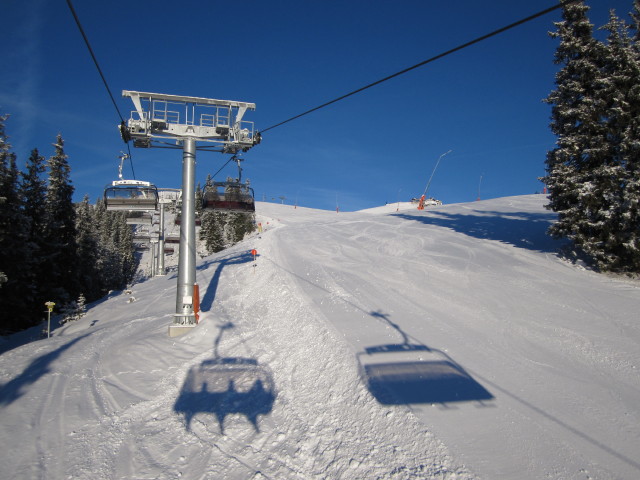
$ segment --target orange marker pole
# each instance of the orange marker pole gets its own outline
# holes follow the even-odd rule
[[[197,323],[199,323],[200,300],[199,297],[199,286],[196,282],[194,285],[193,298],[193,306],[196,322]]]

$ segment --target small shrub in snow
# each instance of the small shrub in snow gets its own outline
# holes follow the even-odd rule
[[[78,320],[86,315],[86,300],[83,294],[80,294],[78,300],[69,303],[63,306],[61,313],[62,317],[61,323],[63,324]]]

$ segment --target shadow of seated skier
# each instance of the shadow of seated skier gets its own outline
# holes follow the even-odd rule
[[[238,414],[244,415],[252,424],[256,432],[259,432],[258,416],[267,414],[272,411],[275,395],[272,376],[268,369],[259,365],[255,359],[239,357],[219,357],[217,353],[220,337],[225,329],[232,328],[233,324],[224,324],[214,346],[215,358],[203,361],[200,365],[190,368],[180,393],[174,406],[174,411],[184,414],[187,431],[191,430],[191,422],[195,415],[209,413],[216,416],[222,434],[224,434],[224,422],[227,415]]]

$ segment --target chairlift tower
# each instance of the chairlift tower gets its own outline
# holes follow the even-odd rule
[[[131,99],[135,108],[131,113],[129,120],[119,126],[124,142],[132,141],[135,148],[174,148],[183,150],[182,179],[182,204],[176,306],[173,324],[169,326],[169,336],[179,336],[197,324],[194,306],[194,288],[196,277],[195,193],[195,180],[196,150],[235,154],[247,151],[260,142],[260,133],[254,130],[253,122],[242,120],[247,110],[256,110],[253,103],[123,90],[122,95]]]

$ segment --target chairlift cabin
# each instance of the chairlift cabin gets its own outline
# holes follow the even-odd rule
[[[158,194],[157,187],[149,182],[134,180],[118,180],[113,182],[105,188],[104,194],[104,198],[107,210],[132,211],[140,211],[145,212],[157,210],[158,200]]]
[[[203,195],[203,203],[202,208],[205,210],[224,211],[229,212],[248,213],[255,212],[254,190],[247,185],[239,182],[228,181],[226,182],[213,182],[213,186],[206,186]]]

